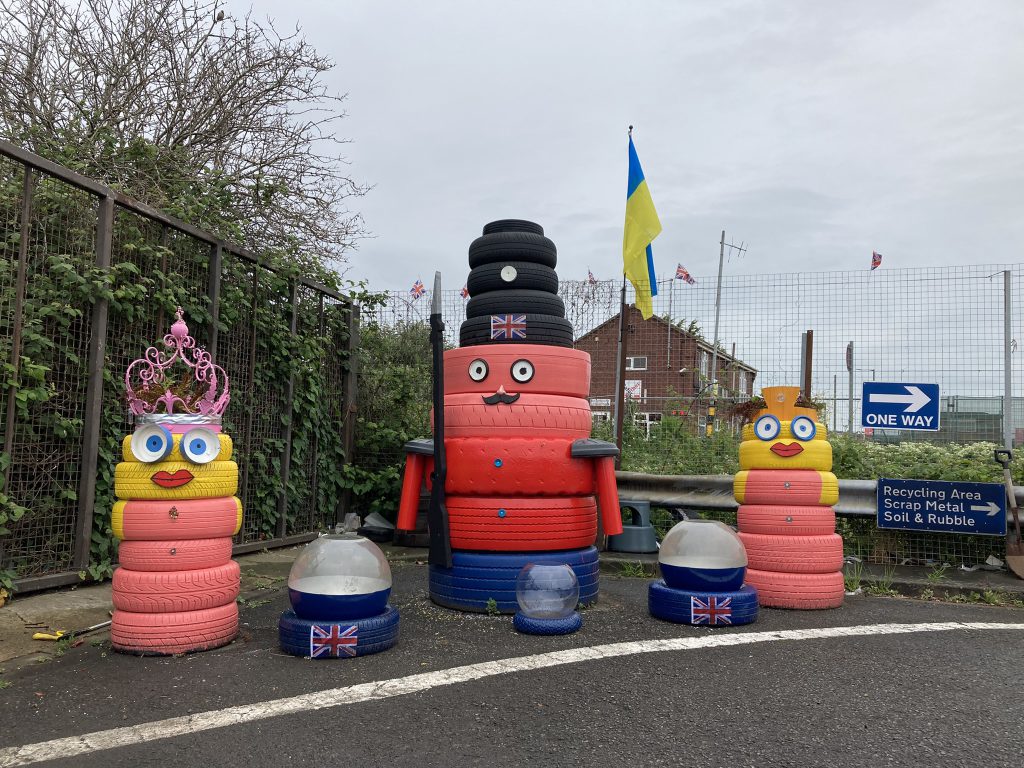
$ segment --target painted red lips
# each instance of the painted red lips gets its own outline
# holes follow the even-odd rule
[[[798,443],[785,444],[780,442],[772,445],[770,449],[772,452],[781,457],[786,458],[797,455],[805,449]]]
[[[164,471],[155,472],[150,479],[156,484],[164,488],[175,488],[180,487],[188,483],[194,479],[193,474],[184,468],[171,473]]]

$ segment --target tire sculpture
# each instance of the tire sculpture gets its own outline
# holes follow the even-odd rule
[[[589,354],[573,349],[573,330],[557,292],[556,249],[537,223],[514,219],[491,221],[469,248],[469,304],[460,331],[460,348],[444,352],[444,438],[447,462],[446,493],[453,567],[430,567],[430,597],[438,604],[459,610],[513,613],[517,610],[515,583],[520,570],[529,563],[568,564],[578,576],[581,603],[594,602],[598,591],[596,540],[599,513],[606,534],[622,533],[614,474],[615,445],[589,439],[593,423],[588,398],[591,368]],[[430,441],[409,443],[397,527],[398,531],[414,531],[420,490],[434,466]]]
[[[129,365],[125,377],[129,408],[135,420],[135,431],[122,442],[122,462],[115,467],[115,494],[119,500],[112,510],[112,528],[121,543],[120,564],[113,576],[112,646],[118,651],[143,655],[169,655],[215,648],[231,642],[238,632],[239,565],[231,559],[232,537],[241,528],[242,504],[234,495],[238,484],[238,466],[231,460],[232,442],[219,425],[229,401],[228,376],[190,336],[180,307],[170,332],[163,340],[166,353],[151,346],[143,357]],[[182,387],[181,365],[191,374],[191,386]]]
[[[761,606],[800,609],[820,609],[840,607],[844,597],[842,540],[835,532],[835,515],[830,506],[838,500],[838,482],[833,474],[831,445],[826,441],[826,426],[817,422],[815,409],[796,406],[798,387],[768,387],[763,390],[766,406],[751,424],[745,426],[739,452],[741,468],[734,481],[735,496],[740,505],[737,517],[740,538],[744,541],[749,561],[747,583],[757,588]]]

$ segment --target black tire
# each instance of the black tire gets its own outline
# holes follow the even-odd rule
[[[542,291],[514,290],[493,291],[471,298],[466,305],[467,319],[495,314],[514,313],[548,315],[561,318],[565,317],[565,305],[559,296]]]
[[[389,605],[381,615],[360,619],[315,621],[300,618],[291,610],[284,612],[279,619],[279,639],[282,650],[295,656],[311,657],[311,629],[314,625],[327,628],[337,626],[343,631],[353,626],[357,628],[354,655],[359,656],[380,652],[394,645],[397,639],[399,628],[399,612]],[[326,658],[347,658],[349,654],[337,656],[329,654],[313,657],[318,660]]]
[[[728,592],[696,592],[668,587],[662,579],[650,583],[648,597],[649,612],[656,617],[670,622],[706,626],[733,626],[751,623],[757,619],[759,610],[756,590],[750,586],[743,586],[740,590]],[[713,612],[696,616],[692,613],[693,607],[692,598],[696,598],[709,607],[713,598],[720,607],[727,599],[728,614],[712,616]]]
[[[484,613],[495,610],[504,614],[512,614],[519,610],[516,594],[516,578],[526,564],[568,564],[576,574],[580,589],[579,604],[588,605],[597,601],[599,588],[599,562],[596,548],[588,547],[582,549],[550,552],[508,553],[453,552],[453,565],[451,569],[429,566],[429,590],[432,601],[442,606],[458,610]]]
[[[526,313],[526,321],[525,338],[491,339],[491,325],[490,316],[470,318],[463,322],[460,328],[460,346],[469,346],[481,344],[501,344],[505,343],[534,344],[573,347],[573,329],[570,321],[551,315],[540,315]]]
[[[496,220],[484,225],[482,232],[484,235],[503,232],[526,232],[540,235],[544,234],[543,226],[527,220],[513,219],[502,219]]]
[[[498,261],[472,269],[467,282],[467,289],[472,297],[491,291],[514,289],[545,291],[553,294],[557,293],[559,283],[557,273],[550,267],[529,262],[511,261]],[[514,274],[510,281],[504,278]],[[511,266],[512,271],[502,272]]]
[[[539,635],[561,635],[574,633],[582,627],[582,616],[576,611],[566,617],[550,619],[541,619],[528,617],[518,611],[513,618],[514,628],[521,633]]]
[[[501,232],[481,236],[470,244],[468,254],[470,269],[486,264],[502,261],[516,260],[540,264],[554,268],[557,260],[557,251],[553,242],[544,236],[526,232]]]

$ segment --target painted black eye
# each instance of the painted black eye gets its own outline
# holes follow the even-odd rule
[[[482,381],[487,377],[489,370],[487,362],[482,359],[475,359],[470,364],[468,373],[471,379],[476,382]]]
[[[813,439],[816,433],[816,426],[813,420],[805,416],[800,416],[792,421],[790,427],[791,434],[799,440],[804,441],[808,441]]]
[[[511,367],[511,374],[514,380],[520,383],[525,383],[530,381],[534,375],[534,366],[529,360],[521,359],[514,362]]]
[[[764,441],[772,440],[778,436],[781,430],[781,425],[779,419],[772,415],[765,415],[756,420],[754,427],[754,431],[757,437]]]

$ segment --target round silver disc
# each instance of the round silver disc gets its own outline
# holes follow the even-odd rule
[[[507,265],[501,269],[500,274],[501,278],[506,282],[513,282],[517,276],[517,270],[513,266]]]

